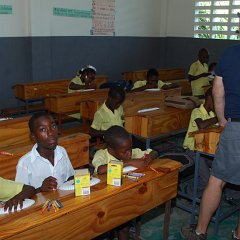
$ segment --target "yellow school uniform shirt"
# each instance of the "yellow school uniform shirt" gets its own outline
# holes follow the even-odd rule
[[[22,183],[18,183],[13,181],[4,179],[0,177],[0,201],[6,201],[10,199],[22,191],[23,185]]]
[[[207,77],[203,77],[196,80],[192,81],[191,80],[192,95],[195,96],[204,95],[204,91],[203,86],[205,86],[209,85],[209,78]],[[208,66],[206,63],[202,64],[199,60],[195,62],[190,66],[190,69],[188,73],[189,75],[196,76],[203,73],[207,73],[208,71]]]
[[[73,82],[74,83],[80,85],[85,85],[85,83],[83,83],[80,77],[81,76],[76,76],[76,77],[72,79],[69,85]],[[75,114],[71,114],[68,116],[75,118],[75,119],[79,119],[81,118],[80,113],[73,113]],[[77,91],[79,90],[75,90],[69,89],[69,86],[68,89],[68,93],[73,93]]]
[[[77,77],[73,78],[69,84],[70,85],[72,83],[74,83],[80,85],[85,85],[84,81],[83,83],[82,81],[80,77],[81,76],[75,76]],[[69,89],[69,86],[68,88],[68,93],[72,93],[77,91],[75,90]]]
[[[132,90],[138,88],[145,86],[147,83],[147,81],[145,80],[140,80],[142,81],[137,81],[135,82],[133,87]],[[159,80],[158,81],[158,87],[160,90],[163,86],[164,85],[168,85],[172,83],[164,83],[163,81]]]
[[[106,130],[111,127],[111,126],[116,125],[123,127],[123,107],[121,106],[117,109],[114,110],[114,114],[106,105],[105,102],[104,102],[97,112],[94,115],[94,119],[92,123],[91,127],[97,130]]]
[[[109,161],[114,160],[120,161],[110,154],[109,153],[107,149],[101,149],[96,152],[92,161],[92,163],[95,169],[96,174],[97,173],[98,167],[104,165],[106,165]],[[142,149],[136,148],[134,149],[132,149],[132,159],[136,159],[141,158],[143,157],[145,153],[148,154],[152,151],[152,149],[148,149],[145,151],[140,150]]]
[[[203,104],[201,104],[199,108],[196,108],[192,111],[190,120],[187,133],[184,141],[183,146],[185,149],[194,150],[194,137],[190,137],[188,136],[189,132],[192,132],[198,130],[198,127],[195,121],[198,118],[205,120],[215,117],[215,113],[211,111],[208,113],[205,108]]]

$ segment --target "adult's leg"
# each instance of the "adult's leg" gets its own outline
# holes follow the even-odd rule
[[[239,239],[240,239],[240,217],[239,215],[238,222],[235,232],[235,236]]]
[[[196,230],[197,233],[200,233],[204,234],[207,232],[207,228],[211,218],[213,214],[216,210],[219,205],[221,199],[222,191],[223,188],[225,184],[225,182],[211,175],[209,179],[209,181],[205,190],[203,194],[202,200],[200,205],[200,209],[199,218]]]

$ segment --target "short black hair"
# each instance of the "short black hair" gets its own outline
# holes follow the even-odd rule
[[[201,48],[198,53],[198,56],[203,55],[201,54],[205,53],[209,54],[208,50],[205,48]]]
[[[31,134],[34,130],[34,127],[35,123],[39,118],[44,117],[51,117],[51,115],[50,115],[46,112],[42,111],[40,112],[34,113],[30,119],[29,120],[28,124]]]
[[[104,139],[107,145],[113,149],[117,149],[119,146],[119,142],[121,142],[125,140],[127,140],[132,137],[131,136],[126,130],[126,129],[120,126],[114,125],[115,126],[111,126],[108,130],[107,129],[104,135]]]
[[[148,70],[147,73],[147,77],[155,76],[159,76],[159,74],[157,70],[153,68],[152,68]]]
[[[85,68],[84,70],[80,71],[80,75],[81,74],[87,73],[85,74],[91,73],[96,74],[96,71],[94,69],[90,68]]]
[[[125,92],[123,88],[119,87],[113,87],[109,89],[108,96],[109,97],[113,99],[117,99],[121,102],[123,102],[125,99]]]

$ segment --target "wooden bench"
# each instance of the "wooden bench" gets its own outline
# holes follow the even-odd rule
[[[24,102],[25,104],[26,109],[28,112],[29,103],[33,101],[37,101],[41,100],[45,97],[54,95],[59,94],[67,94],[68,92],[68,86],[70,82],[71,79],[63,79],[61,80],[54,80],[38,82],[17,84],[13,86],[14,94],[17,99]],[[97,75],[94,82],[95,82],[98,88],[103,83],[107,81],[107,76],[103,75]]]
[[[80,133],[76,133],[67,136],[61,137],[59,137],[58,142],[59,145],[64,147],[66,150],[73,166],[75,168],[80,167],[89,163],[89,140],[90,136],[86,134]],[[0,176],[7,179],[15,179],[16,171],[16,166],[20,157],[21,157],[32,149],[33,145],[34,144],[26,144],[23,146],[15,146],[7,147],[1,150],[7,151],[9,153],[14,154],[11,156],[0,155]]]
[[[192,92],[191,88],[191,85],[188,79],[185,78],[185,72],[183,68],[170,68],[168,69],[157,69],[159,73],[159,79],[165,82],[169,82],[178,84],[182,89],[182,95],[185,95],[190,94],[190,96]],[[149,70],[145,69],[144,70],[140,70],[124,72],[122,75],[123,75],[123,79],[127,81],[130,80],[134,81],[133,82],[146,79],[147,71]]]

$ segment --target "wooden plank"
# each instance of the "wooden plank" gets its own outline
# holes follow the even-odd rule
[[[45,98],[45,108],[49,111],[55,113],[61,114],[65,114],[73,112],[79,112],[80,104],[82,102],[93,99],[97,97],[104,97],[106,98],[108,93],[108,89],[98,89],[98,90],[83,92],[72,93],[59,95],[56,95]]]
[[[166,69],[157,69],[159,73],[159,78],[160,80],[165,81],[175,79],[181,79],[185,78],[185,72],[183,68],[168,68]],[[142,80],[146,79],[147,71],[149,70],[145,69],[144,70],[140,70],[123,72],[123,79],[126,80],[131,80],[135,82],[135,81]]]
[[[143,113],[139,113],[133,116],[125,116],[125,127],[127,131],[133,134],[147,138],[149,138],[164,134],[177,130],[187,128],[188,126],[192,110],[188,109],[181,109],[170,107],[164,107],[162,109],[150,112]]]
[[[89,163],[89,140],[90,136],[86,134],[80,133],[76,133],[67,136],[61,137],[59,137],[58,142],[59,145],[64,147],[66,150],[73,166],[75,168],[85,165]],[[21,157],[32,149],[33,145],[34,144],[29,144],[24,146],[8,148],[4,150],[14,155],[12,156],[6,156],[0,155],[0,176],[7,179],[11,179],[13,180],[15,179],[16,171],[16,166],[20,157]]]
[[[87,196],[74,197],[73,191],[60,191],[45,193],[40,193],[35,197],[36,203],[33,207],[14,214],[0,216],[1,231],[0,232],[0,239],[56,239],[80,239],[91,239],[105,232],[146,212],[155,207],[168,201],[176,196],[177,192],[178,174],[178,170],[181,166],[180,163],[167,159],[154,161],[152,165],[156,170],[159,167],[167,167],[172,171],[167,174],[161,172],[157,174],[148,168],[144,170],[145,176],[138,182],[134,182],[124,178],[122,187],[117,187],[106,185],[106,175],[99,175],[101,183],[91,188],[91,195]],[[40,215],[41,206],[47,199],[59,199],[65,207],[56,213],[51,211]]]
[[[58,94],[66,94],[68,91],[68,86],[70,82],[70,79],[63,79],[61,80],[54,80],[38,82],[17,84],[13,86],[15,97],[22,100],[31,100],[38,99]],[[103,75],[97,75],[95,78],[94,82],[95,82],[98,88],[103,83],[107,81],[107,76]]]
[[[24,144],[30,144],[31,142],[29,130],[28,123],[30,116],[26,117],[22,117],[14,119],[10,119],[2,121],[0,121],[0,133],[1,131],[0,138],[0,150],[13,145]]]

